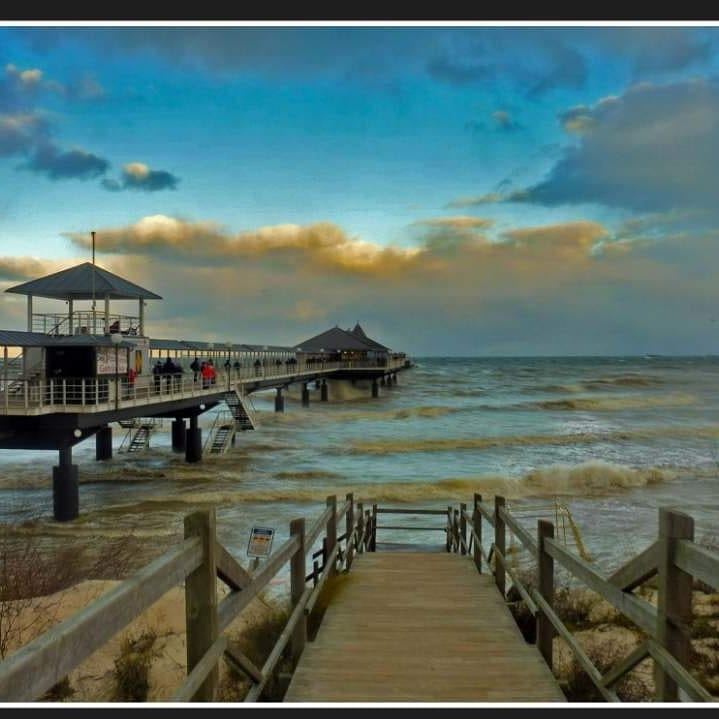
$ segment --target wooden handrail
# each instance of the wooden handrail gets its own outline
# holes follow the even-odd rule
[[[521,582],[507,562],[505,556],[495,548],[495,555],[502,564],[505,570],[512,580],[514,585],[518,590],[532,615],[536,615],[538,610],[536,605],[528,593],[528,591]]]
[[[207,651],[203,657],[193,669],[187,677],[185,681],[178,689],[172,698],[172,702],[189,702],[209,675],[214,669],[218,660],[221,658],[226,648],[228,641],[226,636],[222,634]]]
[[[283,651],[289,642],[296,627],[300,620],[305,618],[304,609],[311,590],[306,588],[298,602],[295,606],[286,626],[281,634],[268,658],[263,665],[261,671],[263,676],[263,680],[255,684],[250,690],[244,700],[244,702],[252,702],[258,699],[263,689]]]
[[[239,592],[231,592],[218,606],[218,628],[220,632],[224,631],[227,627],[236,617],[257,595],[268,583],[282,566],[299,550],[299,543],[298,538],[292,537],[285,542],[278,551],[274,553],[257,573],[253,575],[252,582]]]
[[[546,540],[547,552],[591,589],[598,593],[629,618],[650,636],[656,636],[657,610],[651,604],[628,593],[611,584],[587,562],[567,550],[553,538]]]
[[[719,589],[719,556],[704,547],[687,540],[678,540],[675,547],[674,560],[676,566],[715,589]]]
[[[518,522],[505,507],[500,507],[499,513],[505,523],[516,536],[520,539],[523,544],[535,558],[538,556],[538,546],[536,541],[525,528],[521,526]]]
[[[326,525],[331,513],[331,510],[328,506],[317,519],[310,530],[305,534],[305,541],[306,551],[310,550]]]
[[[0,699],[10,702],[31,700],[47,691],[118,632],[200,565],[202,554],[200,539],[187,539],[169,550],[137,573],[75,615],[46,632],[5,660],[0,665]]]

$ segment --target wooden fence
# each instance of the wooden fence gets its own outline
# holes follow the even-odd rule
[[[605,699],[611,702],[620,701],[612,686],[647,657],[653,658],[657,702],[675,702],[680,700],[680,687],[692,701],[712,702],[714,698],[688,671],[690,651],[690,627],[692,620],[692,588],[695,579],[715,589],[719,588],[719,554],[694,543],[694,521],[690,516],[674,510],[660,509],[658,540],[609,576],[605,576],[589,563],[555,541],[553,523],[539,519],[535,536],[517,521],[506,508],[505,498],[496,496],[493,507],[482,501],[481,495],[475,494],[472,514],[468,513],[464,503],[457,509],[448,508],[447,531],[447,551],[471,553],[479,573],[486,567],[492,572],[491,557],[495,558],[494,576],[498,590],[506,597],[506,578],[507,574],[536,621],[536,643],[547,664],[552,667],[552,640],[556,633],[564,639],[579,663]],[[600,672],[554,610],[554,571],[555,561],[617,609],[640,629],[645,638],[635,650],[604,675]],[[506,559],[505,544],[507,530],[511,531],[536,561],[536,587],[526,585]],[[633,590],[656,575],[658,584],[657,606],[634,594]],[[489,538],[483,537],[483,519],[494,529]]]
[[[193,513],[185,518],[184,540],[92,604],[40,636],[0,663],[0,702],[27,702],[41,696],[172,588],[185,582],[187,646],[187,678],[173,696],[173,701],[211,701],[215,698],[219,674],[218,662],[223,656],[251,679],[252,685],[245,701],[257,701],[288,643],[295,662],[303,651],[307,637],[307,619],[328,577],[340,569],[350,569],[354,555],[370,549],[374,526],[372,515],[349,494],[340,509],[334,496],[327,497],[326,508],[310,529],[306,531],[303,517],[290,522],[290,538],[254,573],[246,571],[217,539],[214,510]],[[289,562],[292,611],[287,624],[263,666],[258,668],[224,633],[227,628],[269,582]],[[315,560],[312,573],[306,573],[306,555],[322,535],[322,549],[312,555]],[[222,580],[231,591],[218,603],[216,578]],[[338,535],[339,524],[344,525],[344,531]]]
[[[692,585],[695,578],[716,589],[719,582],[719,555],[694,543],[692,518],[678,511],[659,509],[659,539],[608,577],[554,539],[554,524],[539,519],[535,536],[508,511],[503,497],[496,497],[492,507],[476,493],[471,515],[464,504],[443,510],[365,507],[349,494],[338,509],[336,497],[327,497],[325,510],[308,531],[302,518],[290,522],[290,538],[253,573],[247,572],[216,538],[214,511],[197,512],[185,518],[185,540],[83,610],[52,629],[0,663],[0,702],[29,702],[46,692],[174,586],[185,583],[187,646],[187,678],[174,694],[173,701],[214,701],[219,675],[218,661],[224,657],[248,676],[253,683],[245,701],[257,701],[288,644],[295,663],[307,642],[307,620],[328,578],[340,570],[350,570],[355,554],[376,550],[377,529],[439,530],[445,532],[445,550],[468,556],[480,573],[486,568],[493,572],[498,590],[506,597],[506,577],[510,579],[536,621],[536,644],[548,665],[552,667],[552,639],[558,633],[606,700],[620,701],[612,686],[647,657],[654,659],[657,701],[678,701],[680,687],[694,702],[715,700],[689,673]],[[554,610],[554,561],[609,602],[640,629],[646,637],[639,647],[605,674],[601,674]],[[290,565],[291,616],[265,663],[258,668],[223,632],[286,564]],[[506,530],[510,530],[536,561],[537,586],[527,586],[506,558]],[[446,515],[444,527],[377,525],[380,514]],[[656,574],[659,583],[657,608],[631,591]],[[231,589],[218,604],[216,577]],[[308,573],[306,556],[321,537],[321,549],[311,554],[312,570]],[[485,521],[493,529],[485,539],[482,532]]]

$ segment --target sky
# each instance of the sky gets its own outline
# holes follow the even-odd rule
[[[395,349],[419,356],[716,354],[719,342],[719,25],[420,25],[280,26],[0,25],[0,290],[91,259],[90,231],[96,231],[96,263],[163,296],[146,307],[147,330],[152,337],[292,345],[336,325],[347,328],[360,321],[368,335]],[[0,328],[26,329],[25,297],[0,295]],[[35,311],[65,311],[61,303],[38,304]]]

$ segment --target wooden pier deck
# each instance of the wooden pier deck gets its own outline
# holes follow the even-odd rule
[[[314,642],[307,643],[284,699],[288,702],[563,702],[565,697],[536,647],[526,643],[495,585],[492,575],[479,575],[471,561],[457,554],[401,551],[368,553],[357,556],[350,572],[343,579],[326,612]]]

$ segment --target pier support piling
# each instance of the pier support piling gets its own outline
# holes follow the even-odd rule
[[[200,462],[202,458],[202,452],[201,429],[198,425],[198,416],[190,416],[190,425],[186,432],[186,441],[185,456],[188,463]]]
[[[79,516],[79,488],[78,479],[79,473],[77,465],[72,464],[72,446],[59,448],[59,465],[53,467],[53,502],[54,516],[57,521],[71,521]]]
[[[385,375],[382,375],[381,379],[380,380],[380,386],[385,387],[387,383]]]
[[[303,406],[309,406],[310,402],[310,396],[308,387],[307,383],[302,383],[302,389],[301,398]]]
[[[112,429],[108,426],[100,428],[96,434],[96,461],[102,461],[112,459],[113,450],[112,445]]]
[[[186,445],[187,435],[186,426],[184,418],[178,417],[172,422],[171,428],[172,450],[175,452],[184,452],[186,449]]]
[[[322,382],[320,390],[321,390],[321,398],[320,398],[322,402],[327,402],[328,400],[328,386],[326,380],[323,379]]]
[[[379,395],[379,386],[376,379],[375,378],[372,382],[372,388],[371,392],[372,392],[371,396],[376,399]]]
[[[284,399],[282,395],[282,388],[278,387],[276,390],[275,403],[275,412],[284,412]]]

